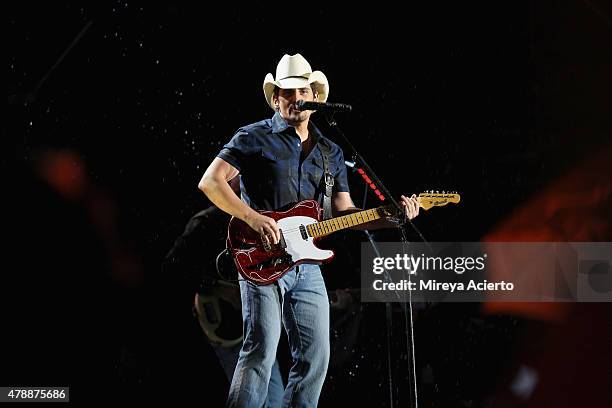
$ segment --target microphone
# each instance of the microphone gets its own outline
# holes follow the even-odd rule
[[[347,104],[337,103],[311,102],[300,100],[296,103],[296,107],[298,111],[311,110],[324,111],[333,112],[349,112],[352,110],[352,106]]]

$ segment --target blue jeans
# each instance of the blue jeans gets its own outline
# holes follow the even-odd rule
[[[278,361],[275,360],[268,385],[268,389],[264,407],[267,408],[276,408],[281,406],[285,389]],[[230,382],[232,381],[232,377],[236,367],[241,346],[242,345],[238,345],[228,348],[212,345],[213,349],[218,357],[224,371]]]
[[[245,281],[240,282],[243,316],[243,326],[244,340],[235,369],[228,399],[228,407],[262,407],[265,401],[272,368],[274,363],[282,325],[287,333],[293,363],[288,376],[288,383],[284,393],[282,407],[316,407],[327,370],[330,352],[329,333],[329,303],[325,284],[318,265],[301,265],[288,272],[274,284],[261,286]]]

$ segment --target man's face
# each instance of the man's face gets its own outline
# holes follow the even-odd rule
[[[314,99],[314,95],[310,87],[303,87],[305,88],[293,89],[278,89],[278,98],[275,98],[275,103],[282,117],[290,124],[294,125],[309,119],[312,111],[298,111],[296,108],[296,104],[298,100],[313,101]]]

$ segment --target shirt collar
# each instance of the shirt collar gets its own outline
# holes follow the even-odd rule
[[[280,133],[284,131],[290,127],[288,124],[279,112],[275,112],[275,113],[271,120],[271,127],[273,133]],[[321,132],[319,130],[313,122],[309,121],[308,129],[315,139],[315,143],[319,142],[322,136]]]
[[[285,120],[284,120],[279,112],[275,112],[275,113],[271,120],[271,125],[273,133],[280,133],[287,129],[289,126]]]

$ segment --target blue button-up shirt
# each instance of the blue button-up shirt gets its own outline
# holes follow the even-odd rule
[[[348,192],[347,172],[342,151],[336,144],[325,138],[313,123],[309,122],[309,133],[317,143],[306,157],[302,157],[302,142],[294,127],[289,126],[278,112],[273,117],[241,128],[236,133],[217,155],[240,171],[242,200],[254,210],[283,210],[295,203],[307,199],[315,199],[322,205],[325,187],[323,160],[319,145],[324,142],[330,149],[329,163],[330,171],[334,177],[333,192]]]

